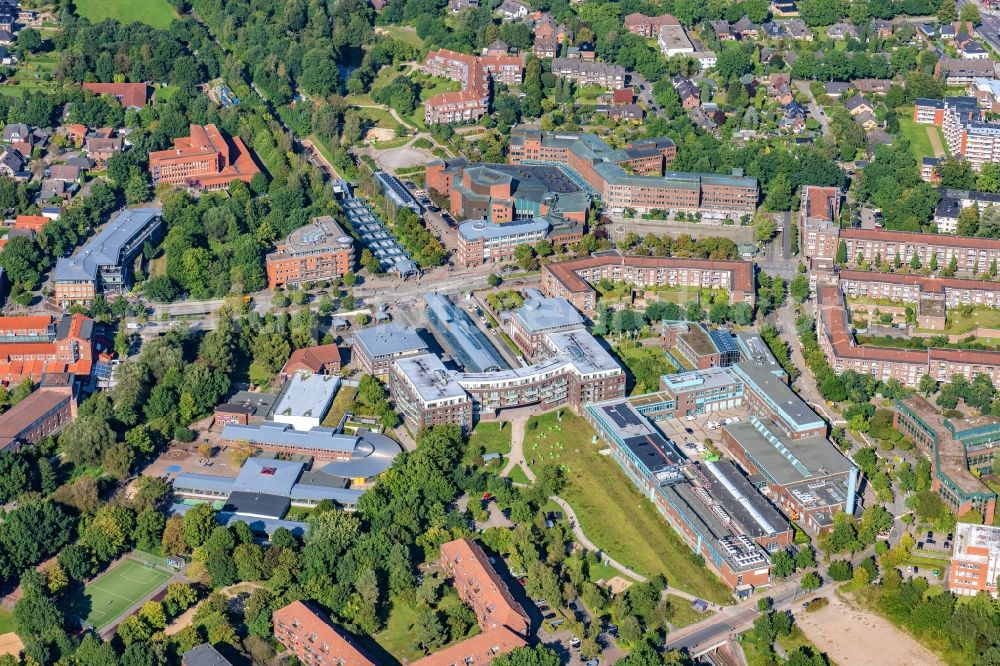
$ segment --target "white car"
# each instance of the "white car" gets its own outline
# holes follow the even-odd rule
[[[697,419],[697,416],[695,415],[688,415],[684,418],[688,421],[693,421]]]

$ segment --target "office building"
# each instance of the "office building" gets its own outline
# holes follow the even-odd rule
[[[599,197],[607,210],[621,213],[628,207],[638,212],[648,212],[652,210],[701,212],[704,216],[737,217],[755,212],[759,193],[757,179],[736,174],[730,175],[669,172],[664,175],[648,175],[630,174],[624,169],[634,157],[626,150],[614,150],[594,134],[547,133],[538,130],[519,128],[511,132],[509,160],[512,164],[559,164],[575,182],[585,185],[594,196]]]
[[[298,286],[304,282],[330,281],[341,277],[351,271],[355,260],[353,240],[330,216],[316,217],[311,223],[293,231],[283,243],[278,244],[275,250],[267,254],[265,262],[269,288],[273,289],[288,286]]]
[[[525,244],[533,246],[541,240],[548,240],[556,247],[563,247],[579,241],[583,237],[584,224],[575,224],[554,226],[548,217],[520,219],[504,223],[496,223],[480,219],[474,220],[467,220],[458,226],[458,246],[457,259],[459,264],[468,267],[514,260],[514,252],[517,247]]]
[[[594,256],[542,265],[541,290],[547,296],[565,298],[583,313],[593,316],[596,312],[596,293],[591,285],[603,279],[634,284],[639,288],[656,286],[663,287],[692,287],[706,289],[723,289],[728,292],[730,305],[745,302],[753,305],[755,301],[755,283],[752,263],[743,261],[722,261],[668,257],[644,257],[623,255],[617,252],[605,252]]]
[[[920,395],[916,394],[908,398],[895,400],[893,427],[913,441],[932,462],[932,487],[955,514],[959,516],[974,509],[984,516],[986,524],[992,524],[996,508],[997,495],[979,476],[992,473],[993,449],[1000,440],[1000,420],[990,416],[953,419],[947,418]]]
[[[163,226],[162,210],[158,208],[137,208],[122,211],[92,237],[71,257],[57,259],[53,273],[54,297],[57,303],[64,308],[72,304],[89,305],[97,294],[113,295],[125,293],[132,288],[132,266],[147,242],[155,246],[162,236]]]
[[[204,191],[226,190],[234,179],[249,183],[253,177],[260,172],[252,156],[240,137],[226,138],[214,124],[203,126],[191,124],[189,136],[174,139],[173,149],[150,152],[149,157],[149,169],[155,186],[162,182]]]
[[[995,598],[998,596],[997,577],[1000,573],[1000,528],[987,525],[978,525],[958,522],[954,529],[953,552],[949,569],[948,589],[957,596],[974,596],[984,590]]]
[[[790,543],[792,531],[789,523],[749,482],[732,464],[724,461],[695,464],[689,460],[626,400],[589,405],[586,410],[586,417],[610,447],[612,457],[642,494],[650,499],[667,522],[692,550],[733,590],[745,590],[771,583],[769,551]]]

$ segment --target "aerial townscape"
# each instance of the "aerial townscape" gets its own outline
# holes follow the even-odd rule
[[[0,666],[1000,666],[1000,0],[0,0]]]

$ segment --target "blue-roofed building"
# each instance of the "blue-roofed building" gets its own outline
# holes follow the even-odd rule
[[[418,215],[423,214],[423,208],[419,202],[397,177],[385,171],[378,171],[374,173],[374,179],[380,191],[389,203],[390,203],[396,208],[409,208]]]
[[[427,317],[433,329],[449,349],[454,359],[470,372],[492,372],[509,368],[509,365],[493,344],[475,324],[465,311],[457,307],[447,297],[434,293],[428,293],[423,296],[427,306]]]
[[[136,257],[140,254],[145,243],[157,244],[163,228],[162,210],[158,208],[138,208],[122,211],[107,224],[72,257],[57,259],[53,274],[55,300],[64,308],[74,303],[90,304],[98,293],[117,294],[127,292],[131,287],[131,267]]]

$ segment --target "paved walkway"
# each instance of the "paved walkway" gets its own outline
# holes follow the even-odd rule
[[[601,561],[634,581],[647,582],[647,578],[611,557],[587,537],[574,510],[569,503],[559,496],[554,495],[549,498],[561,507],[570,523],[577,543],[582,547],[596,553]],[[530,414],[521,414],[511,418],[512,438],[511,449],[507,463],[501,472],[501,476],[508,477],[515,466],[519,466],[530,481],[534,482],[536,477],[524,458],[523,449],[526,426]],[[691,601],[701,598],[671,586],[664,592]],[[714,604],[709,604],[714,611],[720,608]]]

